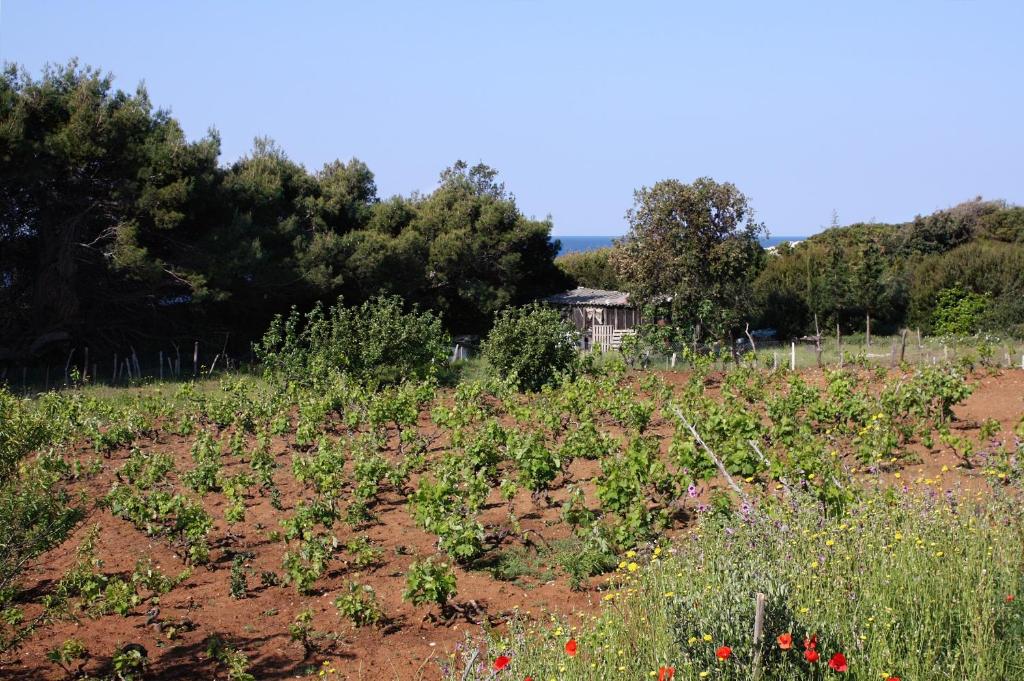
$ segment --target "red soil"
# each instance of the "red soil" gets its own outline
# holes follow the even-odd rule
[[[486,572],[457,569],[458,591],[453,610],[442,618],[435,608],[414,607],[400,599],[408,566],[418,556],[435,555],[436,538],[417,528],[400,493],[390,490],[373,510],[380,521],[359,533],[340,523],[333,530],[343,544],[352,535],[365,533],[385,552],[379,566],[362,571],[340,559],[334,562],[313,596],[299,596],[293,586],[260,587],[258,575],[261,570],[280,571],[284,545],[267,538],[304,492],[289,472],[294,445],[286,437],[273,443],[280,465],[276,477],[286,509],[275,512],[268,498],[254,495],[247,500],[246,520],[230,530],[223,519],[225,500],[221,494],[207,494],[203,503],[215,519],[210,565],[195,568],[190,578],[161,598],[153,624],[146,624],[149,601],[126,618],[115,614],[58,621],[40,628],[21,648],[0,662],[0,679],[64,679],[64,673],[45,658],[46,652],[71,637],[81,640],[95,657],[84,669],[97,674],[118,645],[137,642],[147,648],[151,679],[224,678],[225,674],[205,654],[207,638],[215,634],[248,655],[252,672],[259,680],[298,677],[327,659],[337,671],[331,679],[430,679],[439,677],[438,662],[446,658],[467,634],[479,634],[483,623],[499,626],[517,611],[537,617],[549,612],[571,615],[595,612],[603,578],[594,578],[585,592],[571,592],[563,574],[547,584],[526,577],[517,583],[496,581]],[[138,557],[148,556],[167,574],[176,575],[185,564],[165,540],[149,537],[104,509],[93,509],[72,537],[34,562],[22,580],[30,595],[40,593],[60,579],[72,564],[81,539],[91,526],[101,526],[96,551],[107,574],[131,574]],[[1009,438],[1024,409],[1024,371],[977,377],[975,393],[957,410],[958,419],[967,422],[995,418],[1003,427],[1002,437]],[[356,629],[340,618],[332,601],[351,580],[373,586],[388,621],[384,627]],[[957,470],[956,456],[941,447],[929,452],[915,444],[923,462],[902,468],[901,482],[924,478],[940,479],[941,489],[957,485],[980,489],[986,484],[979,476]],[[569,535],[556,504],[534,503],[524,491],[513,501],[522,526],[548,541]],[[306,606],[314,611],[313,630],[331,634],[320,641],[320,650],[306,658],[302,646],[291,641],[287,630],[295,615]],[[106,460],[102,474],[77,486],[89,498],[98,499],[108,491],[130,451],[117,450]],[[191,469],[190,439],[161,433],[158,441],[135,442],[141,449],[173,454],[181,470]],[[252,551],[248,598],[229,598],[231,553]],[[506,504],[494,489],[481,520],[491,531],[507,523]],[[586,481],[598,474],[597,462],[577,460],[569,470],[575,481]],[[653,429],[667,448],[673,426],[661,421]],[[244,464],[228,458],[224,473],[231,474]],[[665,380],[677,385],[685,376],[666,372]],[[557,503],[566,497],[564,486],[550,495]],[[424,414],[420,429],[429,436],[432,427]],[[180,630],[172,641],[166,633],[172,625]],[[808,372],[808,380],[820,380],[818,372]],[[91,457],[91,449],[80,448],[81,455]],[[502,549],[519,541],[508,537]],[[592,484],[582,483],[591,499]],[[39,611],[29,605],[28,616]]]

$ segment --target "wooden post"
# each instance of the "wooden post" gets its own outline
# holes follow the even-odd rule
[[[795,348],[795,341],[791,341],[791,371],[795,371],[796,367]]]
[[[755,596],[755,615],[753,635],[754,652],[753,665],[753,678],[758,680],[761,676],[762,652],[765,606],[765,593],[757,592]]]
[[[64,385],[67,386],[69,379],[69,371],[71,362],[75,349],[76,348],[72,348],[70,352],[66,361],[64,372]]]
[[[843,365],[843,359],[842,346],[840,325],[837,321],[836,329],[837,354],[839,358],[839,365],[841,369]]]
[[[118,376],[119,368],[118,358],[117,353],[114,353],[112,378],[111,380],[112,384],[116,384]]]
[[[670,367],[674,369],[676,365],[677,359],[677,353],[673,352],[671,356],[670,363]]]
[[[197,340],[194,344],[193,365],[193,377],[198,377],[198,349],[199,343]]]
[[[815,331],[815,339],[816,361],[818,368],[821,368],[822,364],[822,357],[821,334],[819,326],[817,313],[814,313]]]
[[[163,368],[163,354],[162,349],[159,353],[158,363],[159,369],[159,381],[163,381],[164,377]]]
[[[870,313],[866,313],[866,346],[870,348],[871,340]]]
[[[901,335],[901,343],[899,359],[899,363],[902,365],[904,361],[906,344],[907,337],[908,333],[908,329],[903,329]]]
[[[777,350],[776,352],[773,352],[773,362],[772,369],[777,371],[778,367],[778,360],[779,358]]]

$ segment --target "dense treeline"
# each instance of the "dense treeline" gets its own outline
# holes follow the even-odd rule
[[[857,224],[833,227],[796,244],[782,244],[756,264],[751,291],[753,305],[733,320],[776,329],[783,338],[813,332],[816,314],[820,329],[834,332],[837,324],[843,333],[865,332],[869,315],[874,332],[891,333],[902,327],[920,328],[924,333],[969,334],[987,330],[1024,336],[1024,207],[979,198],[900,224]],[[623,243],[612,248],[563,256],[555,261],[577,285],[641,292],[621,266]],[[734,335],[743,327],[742,323],[732,328]],[[671,267],[658,267],[659,272],[670,271]]]
[[[428,194],[379,198],[372,171],[360,160],[330,162],[315,173],[292,161],[273,141],[257,139],[250,154],[229,165],[221,165],[218,133],[190,142],[173,116],[153,107],[143,87],[130,94],[114,88],[110,77],[75,63],[47,69],[38,80],[9,65],[0,80],[0,357],[26,361],[81,345],[101,349],[155,346],[201,338],[220,345],[227,336],[235,349],[260,336],[274,314],[343,296],[347,303],[358,303],[378,295],[396,295],[438,313],[452,332],[484,330],[497,309],[551,292],[564,285],[565,276],[552,264],[558,245],[550,240],[551,221],[526,219],[491,167],[457,162],[442,173],[438,188]]]
[[[977,199],[901,224],[859,224],[829,229],[798,244],[778,247],[775,257],[769,257],[754,286],[761,324],[777,328],[784,336],[813,330],[815,313],[825,328],[864,332],[869,314],[873,329],[890,332],[907,325],[927,333],[971,333],[988,330],[1024,334],[1024,208],[1000,202]]]

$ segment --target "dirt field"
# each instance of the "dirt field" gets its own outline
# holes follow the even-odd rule
[[[154,604],[147,602],[126,617],[114,614],[56,621],[43,627],[0,667],[0,679],[63,679],[68,677],[44,655],[69,637],[81,640],[87,649],[105,657],[118,645],[135,642],[145,647],[151,664],[148,679],[225,678],[225,672],[206,656],[206,641],[215,634],[247,654],[257,679],[283,679],[318,673],[325,659],[336,671],[326,679],[433,679],[439,676],[438,665],[468,633],[479,634],[482,625],[500,626],[517,612],[539,618],[550,612],[568,615],[593,612],[600,600],[603,577],[593,577],[584,591],[571,591],[563,573],[540,557],[528,572],[512,581],[498,581],[486,570],[456,568],[459,590],[449,611],[413,606],[402,600],[406,572],[413,559],[436,552],[436,537],[418,528],[402,495],[392,489],[382,493],[374,510],[378,521],[358,532],[340,523],[334,530],[342,544],[355,534],[366,534],[384,553],[374,566],[362,569],[337,559],[312,596],[301,597],[291,585],[261,586],[259,572],[280,570],[284,545],[267,537],[302,494],[302,488],[288,472],[294,445],[290,435],[275,439],[272,450],[281,465],[276,474],[284,509],[272,509],[269,498],[252,494],[246,500],[246,521],[230,527],[224,522],[225,497],[217,492],[205,495],[204,505],[217,521],[211,534],[211,561]],[[148,556],[166,573],[177,574],[184,563],[165,540],[146,536],[133,525],[102,509],[94,509],[68,541],[33,562],[24,581],[30,596],[57,582],[73,563],[81,539],[91,527],[99,525],[97,551],[106,573],[130,575],[139,556]],[[559,502],[566,498],[565,486],[555,483],[550,504],[521,490],[514,501],[527,542],[514,537],[507,526],[507,502],[493,489],[480,520],[498,543],[489,556],[517,545],[533,551],[570,534],[560,517]],[[976,374],[974,392],[955,413],[968,434],[987,418],[997,419],[1007,440],[1024,412],[1024,371],[1010,370],[995,376]],[[881,476],[885,484],[907,484],[929,479],[937,490],[958,486],[981,490],[987,484],[978,473],[957,468],[958,459],[939,443],[931,452],[914,444],[924,461]],[[355,628],[339,616],[333,598],[352,581],[373,586],[387,620],[383,626]],[[98,475],[75,486],[86,497],[97,500],[108,492],[130,451],[115,449]],[[192,467],[189,439],[161,432],[157,438],[135,443],[137,447],[173,455],[180,471]],[[318,651],[309,654],[288,635],[295,614],[307,606],[314,611],[312,629],[325,635],[317,640]],[[250,551],[248,597],[229,598],[229,576],[233,554]],[[568,474],[586,489],[599,470],[598,462],[579,459],[573,462]],[[667,447],[674,426],[656,417],[653,429]],[[428,414],[420,418],[421,432],[434,436]],[[227,457],[223,471],[229,475],[242,463]],[[441,436],[432,445],[432,455],[444,450],[447,443]],[[85,672],[99,672],[100,659],[87,663]],[[664,374],[667,381],[683,382],[684,374]],[[81,447],[82,456],[93,456],[92,449]],[[415,475],[406,488],[415,488]],[[676,532],[686,527],[683,517]]]

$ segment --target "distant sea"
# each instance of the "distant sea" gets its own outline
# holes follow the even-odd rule
[[[621,238],[617,236],[557,236],[553,238],[561,242],[560,255],[569,253],[590,251],[612,246],[614,239]],[[765,248],[778,245],[783,242],[796,242],[807,238],[799,236],[773,236],[761,240],[761,244]]]

